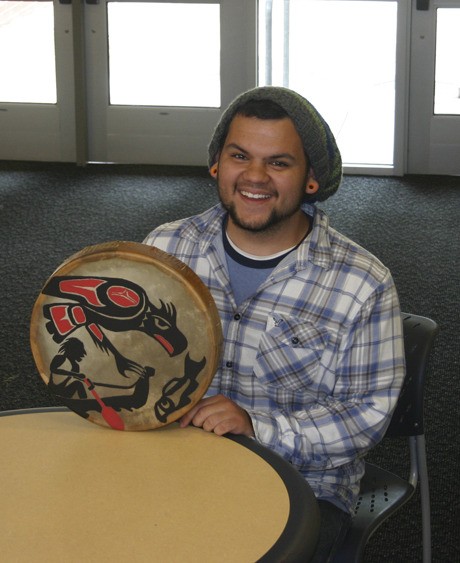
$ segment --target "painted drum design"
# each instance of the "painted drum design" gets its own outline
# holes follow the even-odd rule
[[[209,291],[193,271],[174,257],[156,248],[137,243],[115,241],[85,248],[65,261],[47,281],[34,305],[31,322],[31,346],[36,365],[43,380],[60,401],[82,417],[98,424],[120,430],[146,430],[166,425],[178,419],[204,395],[216,371],[221,352],[222,338],[221,324],[215,304]]]

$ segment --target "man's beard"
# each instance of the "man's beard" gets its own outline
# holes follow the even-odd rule
[[[238,227],[249,232],[258,233],[271,232],[275,232],[279,229],[292,217],[298,212],[302,204],[304,195],[302,192],[296,202],[287,209],[283,211],[280,211],[273,209],[266,219],[262,220],[254,221],[249,220],[245,221],[238,216],[234,202],[226,203],[219,194],[219,198],[223,207],[228,213],[233,223]]]

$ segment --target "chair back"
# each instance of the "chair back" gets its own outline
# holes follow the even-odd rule
[[[402,313],[406,366],[406,375],[397,404],[385,436],[411,436],[422,435],[424,431],[423,406],[426,369],[431,350],[439,328],[436,322],[426,317]]]

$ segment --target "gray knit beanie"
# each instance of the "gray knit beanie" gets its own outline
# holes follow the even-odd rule
[[[342,176],[342,163],[341,156],[334,137],[328,125],[310,102],[297,93],[289,89],[281,87],[265,86],[250,90],[238,96],[224,112],[214,131],[211,141],[208,147],[208,164],[210,168],[218,159],[218,155],[223,146],[231,121],[243,104],[255,100],[269,100],[279,105],[291,118],[298,132],[319,186],[318,190],[311,199],[321,201],[325,200],[336,192],[341,182]]]

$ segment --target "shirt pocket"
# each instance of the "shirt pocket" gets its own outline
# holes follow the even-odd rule
[[[317,326],[310,322],[290,317],[284,317],[272,312],[267,325],[266,331],[261,335],[254,368],[254,373],[262,386],[280,402],[304,401],[307,396],[316,397],[322,391],[327,393],[327,389],[322,389],[322,376],[321,361],[329,340],[329,333],[325,328]]]

